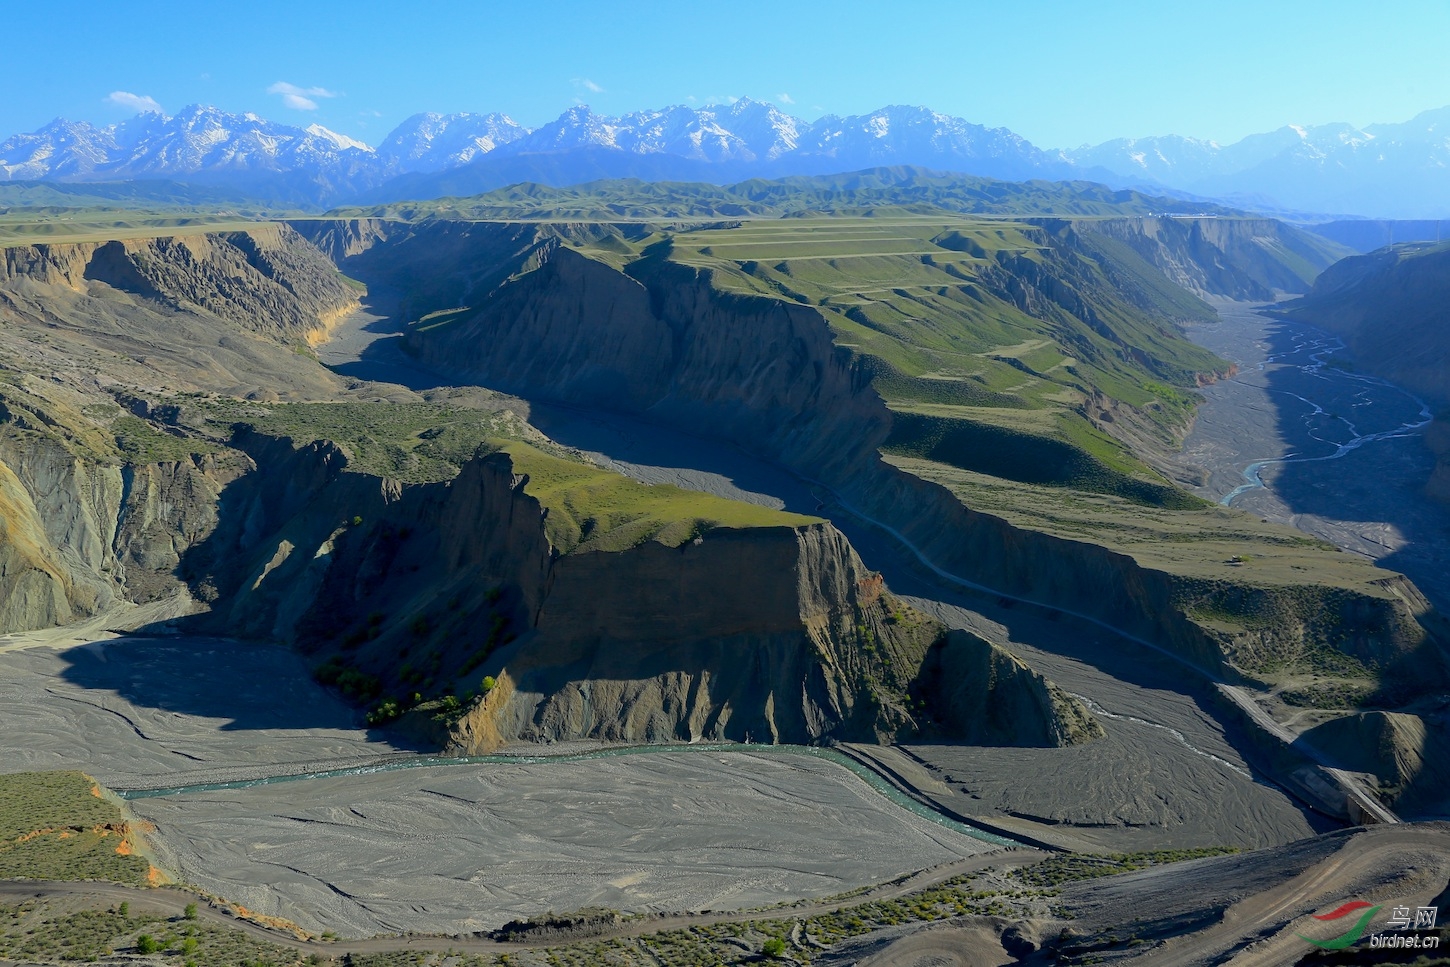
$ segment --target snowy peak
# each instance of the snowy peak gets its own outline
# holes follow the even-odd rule
[[[580,104],[532,131],[502,113],[416,114],[397,126],[376,148],[317,124],[301,128],[194,104],[171,116],[149,112],[106,127],[57,119],[37,131],[0,141],[0,179],[87,181],[148,178],[219,182],[249,187],[286,183],[289,201],[317,204],[356,198],[398,176],[411,176],[397,190],[427,194],[434,174],[477,172],[439,187],[451,194],[471,185],[478,191],[529,178],[565,184],[607,176],[710,178],[710,166],[724,178],[836,173],[886,165],[909,165],[1007,179],[1088,177],[1123,185],[1155,184],[1200,195],[1310,211],[1425,217],[1450,216],[1450,107],[1427,111],[1401,124],[1287,126],[1226,145],[1177,135],[1119,139],[1067,151],[1043,151],[1007,128],[989,128],[919,106],[893,104],[859,116],[825,116],[811,123],[786,113],[773,103],[745,99],[698,107],[678,105],[610,117]]]
[[[370,146],[362,142],[330,130],[318,124],[314,123],[303,130],[315,137],[331,143],[340,150],[354,150],[372,153],[374,149]]]
[[[270,122],[253,114],[231,114],[210,106],[190,105],[172,116],[149,112],[104,128],[58,120],[32,134],[15,136],[0,144],[0,171],[8,179],[56,179],[89,180],[146,177],[171,178],[222,172],[279,172],[304,171],[325,176],[354,167],[357,158],[374,153],[370,146],[315,124],[305,129]]]
[[[434,113],[420,113],[410,117],[391,132],[378,147],[377,154],[389,170],[427,172],[444,170],[466,164],[524,136],[528,130],[507,116],[499,113],[482,114],[464,113],[445,115]]]

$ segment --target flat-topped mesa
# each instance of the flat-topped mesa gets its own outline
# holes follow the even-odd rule
[[[916,730],[903,700],[913,672],[938,629],[927,622],[895,622],[883,601],[879,577],[866,570],[841,534],[827,523],[788,528],[719,529],[673,549],[653,541],[623,552],[592,552],[559,558],[551,569],[549,591],[539,611],[533,634],[504,665],[496,688],[450,734],[450,747],[465,753],[481,752],[511,741],[586,738],[617,742],[688,741],[702,739],[768,742],[814,742],[826,737],[870,740]]]
[[[712,529],[672,547],[653,539],[622,550],[563,553],[547,539],[545,510],[505,452],[474,459],[448,483],[396,488],[367,475],[344,473],[327,451],[259,438],[241,441],[262,467],[254,487],[233,497],[237,519],[272,531],[230,574],[222,620],[245,631],[294,636],[307,651],[345,654],[347,664],[379,682],[378,697],[421,686],[409,669],[432,668],[441,681],[492,674],[501,683],[447,741],[474,752],[509,741],[584,738],[639,742],[704,737],[800,742],[837,732],[868,739],[911,723],[910,716],[887,698],[867,708],[859,642],[868,634],[909,673],[938,632],[926,622],[897,626],[882,601],[879,583],[828,523]],[[240,525],[214,544],[218,565],[231,554]]]
[[[342,281],[333,265],[289,225],[271,222],[241,231],[206,232],[102,241],[43,243],[5,247],[0,270],[0,285],[9,286],[25,281],[48,285],[62,285],[81,292],[95,281],[176,310],[207,313],[286,343],[319,343],[341,317],[358,305],[357,292]]]
[[[921,677],[944,628],[898,603],[831,524],[741,505],[761,522],[722,525],[700,518],[684,531],[668,525],[635,543],[561,546],[550,539],[550,520],[578,506],[571,498],[547,504],[530,491],[539,487],[505,451],[473,459],[445,483],[405,485],[346,470],[346,458],[329,446],[245,434],[237,440],[259,467],[223,497],[224,519],[213,536],[184,563],[220,593],[209,622],[232,633],[293,641],[322,662],[320,673],[379,709],[423,705],[404,719],[430,742],[471,754],[515,742],[590,739],[614,742],[721,740],[800,743],[960,732],[964,721],[987,715],[999,691],[1033,687],[1027,676],[987,675],[970,705],[945,714]],[[1047,702],[1018,703],[1021,743],[1060,744],[1083,736],[1072,723],[1078,713]],[[476,703],[434,697],[477,692],[484,675],[494,681]],[[557,470],[537,454],[522,463],[541,475]],[[622,482],[642,492],[669,489]]]

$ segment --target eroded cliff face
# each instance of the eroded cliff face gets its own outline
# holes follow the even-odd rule
[[[1426,639],[1418,620],[1424,600],[1401,578],[1407,593],[1339,593],[1318,613],[1301,588],[1200,587],[1092,543],[1058,539],[967,508],[946,489],[885,464],[876,452],[890,428],[891,415],[875,392],[859,358],[834,345],[826,321],[813,309],[776,300],[718,292],[704,273],[651,256],[629,265],[627,274],[563,247],[550,253],[539,269],[515,276],[457,322],[412,331],[408,344],[425,362],[456,377],[530,396],[644,414],[661,422],[726,439],[833,487],[854,510],[900,533],[935,563],[970,581],[1007,593],[1091,616],[1176,653],[1214,676],[1261,669],[1279,657],[1328,645],[1382,669],[1404,665]],[[1238,623],[1217,621],[1224,595],[1247,594]],[[1198,229],[1204,245],[1212,242],[1212,226]],[[1180,234],[1189,229],[1174,222],[1161,231]]]
[[[1082,743],[1105,734],[1101,725],[1081,703],[1010,653],[970,633],[954,630],[938,639],[927,656],[918,688],[930,707],[938,713],[947,732],[970,744],[991,745],[1007,744],[1058,747]]]
[[[230,480],[245,470],[246,458],[210,444],[188,445],[143,421],[147,406],[129,391],[194,389],[276,396],[259,382],[260,374],[277,374],[278,385],[329,387],[334,378],[293,350],[324,336],[330,325],[357,304],[357,296],[327,259],[289,227],[273,224],[242,231],[124,240],[15,246],[0,250],[0,506],[0,625],[6,632],[46,627],[105,612],[118,605],[174,597],[185,589],[177,570],[183,555],[217,525],[217,496]],[[134,429],[141,437],[122,442]]]
[[[0,628],[7,632],[49,627],[100,614],[127,602],[140,604],[184,594],[185,586],[176,573],[182,555],[215,527],[217,494],[241,468],[229,454],[198,455],[186,460],[145,463],[108,464],[77,456],[54,442],[34,436],[0,434],[0,600]]]
[[[1334,332],[1343,338],[1356,366],[1406,387],[1440,407],[1450,404],[1450,244],[1411,243],[1345,258],[1322,273],[1306,296],[1285,305],[1285,316]]]
[[[1315,273],[1329,266],[1337,256],[1333,245],[1291,230],[1274,219],[1145,217],[1078,221],[1079,232],[1101,235],[1126,245],[1175,283],[1199,295],[1253,301],[1270,301],[1282,293],[1308,292]]]
[[[461,751],[482,751],[501,741],[585,737],[620,743],[717,739],[764,742],[814,742],[826,737],[867,739],[913,733],[917,725],[903,703],[910,675],[939,629],[925,621],[895,621],[883,603],[880,579],[866,569],[842,536],[827,523],[798,528],[719,529],[675,549],[651,542],[620,554],[588,553],[558,559],[532,635],[504,665],[504,686],[459,723],[452,742]]]
[[[545,511],[504,453],[473,459],[447,483],[412,485],[350,470],[348,450],[324,441],[302,445],[239,428],[227,442],[175,423],[182,404],[155,402],[156,393],[73,374],[50,381],[21,376],[0,388],[4,422],[0,445],[0,629],[17,630],[64,623],[129,603],[174,598],[195,631],[289,641],[315,657],[322,678],[368,706],[389,698],[463,696],[428,726],[438,740],[473,752],[511,741],[592,738],[620,741],[709,738],[810,742],[828,738],[870,739],[964,729],[961,709],[947,715],[913,693],[941,627],[894,601],[831,525],[707,528],[677,548],[649,541],[623,551],[563,554],[548,541]],[[776,447],[832,460],[860,431],[819,419],[820,401],[847,400],[867,385],[808,311],[761,299],[730,302],[699,277],[669,278],[661,289],[606,271],[531,228],[442,228],[458,257],[458,291],[499,282],[498,260],[470,274],[470,252],[510,253],[519,276],[570,294],[566,305],[538,304],[562,328],[550,352],[572,355],[568,391],[602,401],[629,389],[606,374],[653,360],[655,376],[676,381],[632,405],[708,416],[732,393],[742,435],[774,420]],[[252,333],[260,370],[325,332],[330,318],[356,302],[330,266],[288,228],[264,227],[252,232],[7,249],[0,307],[34,330],[60,319],[77,335],[76,347],[107,352],[136,340],[186,347],[163,360],[181,373],[189,351],[208,353],[196,333],[211,331],[219,351]],[[623,343],[579,341],[578,316],[597,303],[638,325]],[[1025,741],[1053,743],[1073,731],[1059,720],[1080,713],[1040,703],[1023,712]],[[365,251],[386,237],[387,225],[365,225],[334,240],[336,252]],[[751,380],[739,380],[738,342],[771,356]],[[235,397],[234,373],[201,372],[202,387]],[[467,696],[486,673],[500,684],[474,705]],[[528,339],[550,323],[541,317],[500,341]],[[997,679],[996,672],[972,700],[991,704]],[[543,375],[524,367],[512,375],[523,383]]]
[[[289,441],[251,435],[236,440],[258,467],[222,494],[222,524],[182,562],[218,595],[214,614],[197,619],[202,627],[291,641],[313,656],[334,682],[369,704],[475,691],[484,674],[497,685],[454,718],[421,719],[428,738],[459,752],[480,752],[513,742],[586,738],[619,742],[689,741],[695,738],[808,743],[830,738],[869,740],[932,730],[955,735],[960,723],[948,715],[941,726],[912,709],[912,696],[932,645],[945,629],[895,602],[830,524],[712,530],[675,548],[651,540],[623,551],[562,554],[546,538],[544,511],[504,452],[477,458],[448,483],[404,486],[347,470],[346,454],[325,443],[296,448]],[[1076,710],[1048,703],[1022,707],[1022,736],[994,733],[993,740],[1054,743],[1073,733]],[[997,677],[989,677],[973,696],[985,708],[996,700]]]
[[[1353,714],[1330,720],[1306,732],[1302,738],[1331,761],[1345,769],[1371,774],[1379,781],[1381,797],[1397,809],[1421,815],[1434,815],[1442,813],[1450,796],[1450,768],[1446,764],[1445,753],[1450,746],[1450,717],[1443,708],[1425,714],[1377,711]]]
[[[816,310],[776,300],[722,293],[711,286],[708,274],[656,258],[632,267],[629,275],[565,247],[552,249],[539,268],[502,285],[470,317],[445,326],[417,330],[407,337],[410,349],[434,368],[492,388],[657,417],[680,426],[709,428],[709,434],[749,444],[749,448],[794,467],[810,467],[813,474],[847,477],[876,451],[889,432],[890,416],[870,384],[870,375],[850,353],[834,346],[829,328]]]
[[[265,224],[243,231],[95,242],[42,244],[5,248],[0,287],[22,280],[83,290],[93,281],[176,309],[204,312],[287,343],[314,342],[324,338],[328,327],[358,304],[357,292],[344,283],[329,260],[286,224]]]
[[[1438,462],[1424,489],[1430,496],[1450,502],[1450,425],[1443,408],[1450,403],[1450,244],[1409,243],[1343,259],[1323,272],[1307,295],[1284,306],[1284,315],[1331,331],[1343,339],[1355,366],[1398,384],[1425,398],[1440,417],[1427,428],[1424,438]]]

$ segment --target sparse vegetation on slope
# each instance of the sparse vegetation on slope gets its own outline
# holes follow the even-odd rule
[[[148,956],[148,962],[177,967],[236,967],[291,967],[305,963],[319,963],[322,959],[313,954],[312,960],[294,950],[251,937],[241,931],[182,917],[170,917],[157,913],[132,911],[127,902],[111,908],[66,912],[45,901],[29,901],[11,906],[0,905],[0,959],[39,964],[65,964],[131,955]]]
[[[118,804],[104,793],[92,778],[76,771],[29,772],[0,775],[0,877],[63,880],[100,879],[137,884],[155,883],[156,873],[137,849],[134,830]]]

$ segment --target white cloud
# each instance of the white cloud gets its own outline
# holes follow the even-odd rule
[[[787,93],[781,93],[776,95],[776,99],[783,104],[790,105],[795,103],[794,99]]]
[[[580,82],[585,88],[594,93],[604,93],[604,88],[595,82],[587,78],[583,78]]]
[[[114,91],[105,98],[105,102],[139,113],[151,112],[162,113],[162,109],[159,103],[152,97],[123,91]]]
[[[280,95],[285,106],[295,110],[315,111],[319,108],[315,98],[336,98],[339,94],[322,87],[303,88],[284,81],[278,81],[267,88],[267,93]]]

